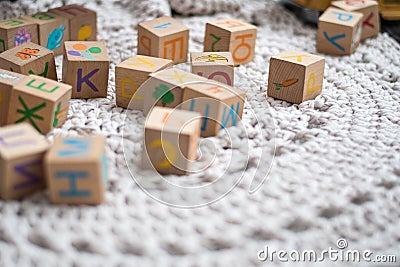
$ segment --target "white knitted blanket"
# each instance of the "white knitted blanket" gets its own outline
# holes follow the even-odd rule
[[[68,120],[63,127],[49,134],[49,141],[57,134],[100,133],[107,136],[110,177],[107,186],[106,202],[99,206],[60,206],[50,204],[45,190],[20,201],[0,202],[0,266],[251,266],[262,264],[259,251],[268,246],[268,250],[314,250],[319,253],[330,248],[338,249],[337,239],[346,239],[347,249],[373,252],[372,257],[379,254],[397,256],[397,263],[369,264],[383,266],[400,266],[400,45],[386,34],[364,41],[354,55],[342,57],[326,56],[325,80],[322,94],[314,100],[295,105],[266,97],[269,57],[285,50],[300,50],[315,54],[316,29],[302,23],[273,1],[207,0],[122,0],[116,1],[96,0],[83,3],[98,12],[99,39],[106,42],[112,60],[108,99],[72,100]],[[190,51],[201,51],[206,21],[232,17],[258,25],[258,35],[255,61],[236,69],[236,85],[248,92],[242,127],[231,128],[216,137],[201,140],[201,157],[195,165],[209,169],[186,177],[161,177],[139,168],[142,146],[144,117],[141,112],[126,112],[115,105],[114,69],[116,64],[136,53],[137,22],[172,13],[191,29]],[[42,0],[38,1],[20,0],[15,3],[0,2],[0,19],[23,15],[79,1]],[[357,263],[341,261],[339,266],[367,266],[366,262]],[[320,266],[330,266],[334,264],[328,257]],[[61,78],[61,58],[57,58],[58,73]],[[276,257],[270,265],[283,265]],[[311,266],[309,262],[300,262],[297,266]]]

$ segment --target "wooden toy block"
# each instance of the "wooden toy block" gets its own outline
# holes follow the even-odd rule
[[[200,112],[202,116],[201,129],[201,136],[204,137],[215,136],[220,130],[231,126],[235,126],[241,120],[244,106],[245,97],[246,97],[244,92],[240,90],[221,83],[200,82],[187,85],[184,90],[181,109],[191,111]]]
[[[38,36],[38,31],[37,24],[23,19],[17,18],[19,19],[14,19],[0,20],[0,52],[3,52],[14,47],[22,44],[28,42],[39,43]]]
[[[46,181],[47,181],[49,195],[51,202],[58,204],[82,204],[95,205],[100,204],[104,201],[105,195],[105,184],[108,178],[107,165],[106,148],[105,150],[106,141],[105,137],[101,136],[71,137],[64,137],[56,136],[53,145],[46,155],[44,160],[45,164]]]
[[[379,6],[377,1],[367,0],[347,0],[345,1],[333,1],[332,6],[339,8],[346,11],[353,12],[358,12],[363,14],[361,40],[376,36],[380,33],[380,25]]]
[[[286,51],[270,58],[270,62],[268,84],[268,88],[267,92],[268,96],[298,104],[304,101],[313,99],[321,93],[322,89],[325,64],[325,59],[322,57],[298,51]]]
[[[43,161],[44,156],[49,147],[48,143],[43,136],[38,133],[31,125],[25,123],[17,125],[12,125],[0,128],[0,198],[6,200],[19,199],[40,189],[44,188],[45,184]]]
[[[64,41],[70,40],[69,33],[69,23],[68,19],[60,15],[54,13],[48,12],[43,12],[35,14],[23,16],[22,19],[30,21],[37,24],[38,26],[39,44],[42,46],[54,51],[55,55],[60,55],[63,51],[62,45]]]
[[[95,11],[91,10],[79,5],[71,4],[73,5],[68,5],[49,10],[50,12],[66,17],[69,21],[69,28],[70,30],[69,35],[71,41],[97,41],[97,15]]]
[[[144,93],[143,111],[145,115],[155,106],[160,106],[173,108],[178,106],[182,102],[183,90],[186,85],[193,82],[200,81],[207,81],[207,79],[203,77],[178,69],[174,68],[170,68],[155,73],[151,73],[149,79],[142,85],[140,90]]]
[[[174,64],[187,62],[188,47],[189,39],[189,29],[182,23],[168,16],[164,16],[159,18],[152,20],[139,23],[138,28],[138,54],[143,55],[169,59],[173,60]]]
[[[226,19],[207,23],[206,26],[204,42],[204,52],[231,52],[235,65],[244,64],[252,61],[255,54],[255,47],[257,32],[257,28],[253,25],[233,19]]]
[[[362,21],[363,15],[360,13],[344,11],[340,9],[329,7],[319,18],[317,40],[317,51],[323,53],[338,55],[348,55],[353,53],[360,42]]]
[[[142,161],[144,168],[154,168],[159,172],[163,174],[174,174],[181,175],[190,172],[191,161],[195,160],[197,156],[198,141],[200,134],[200,127],[201,117],[200,113],[160,107],[155,107],[148,116],[145,125],[145,133],[143,154]]]
[[[197,52],[195,53],[191,53],[191,72],[200,76],[223,83],[228,85],[233,86],[234,80],[234,64],[232,56],[230,52]]]
[[[109,73],[110,61],[106,47],[103,42],[89,41],[69,41],[65,43],[65,49],[63,65],[63,81],[68,84],[71,84],[73,88],[72,94],[72,98],[81,98],[85,99],[90,98],[103,98],[107,97],[107,93]]]
[[[15,123],[28,122],[39,132],[45,134],[49,132],[56,127],[60,127],[66,121],[71,97],[71,86],[66,84],[59,83],[49,79],[33,75],[29,75],[24,78],[14,86],[11,93],[8,119],[8,123]]]
[[[0,68],[27,75],[31,74],[36,75],[55,80],[57,80],[56,66],[54,52],[46,48],[31,42],[29,42],[21,45],[8,50],[0,54]]]
[[[174,66],[172,60],[145,56],[133,56],[117,65],[115,71],[116,79],[115,77],[116,89],[116,102],[119,107],[128,108],[138,110],[143,110],[144,96],[143,90],[138,90],[143,83],[149,78],[149,74]]]
[[[25,75],[23,75],[16,73],[10,72],[6,70],[0,69],[0,126],[3,126],[7,124],[9,109],[10,98],[12,89],[14,85],[15,85],[25,77]]]

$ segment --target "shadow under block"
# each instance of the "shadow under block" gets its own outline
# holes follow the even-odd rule
[[[24,79],[25,75],[23,75],[5,70],[1,69],[0,70],[0,126],[3,126],[7,124],[8,117],[10,104],[10,100],[11,94],[13,87],[14,86],[19,82]]]
[[[233,19],[226,19],[207,23],[206,26],[204,42],[204,52],[231,52],[235,65],[244,64],[252,61],[255,55],[255,48],[257,33],[257,28],[253,25]]]
[[[48,12],[43,12],[35,14],[23,16],[22,19],[36,23],[38,26],[39,44],[42,46],[54,51],[55,55],[60,55],[63,51],[63,42],[70,40],[69,33],[69,23],[68,19],[64,17],[54,13]]]
[[[320,94],[322,90],[325,64],[325,59],[322,57],[298,51],[286,51],[270,58],[270,62],[268,84],[268,88],[267,92],[268,96],[287,101],[287,102],[299,104],[300,103],[307,100],[313,99]]]
[[[149,78],[149,74],[165,69],[169,68],[173,66],[172,60],[165,59],[145,56],[133,56],[117,65],[115,71],[116,79],[115,77],[116,95],[116,103],[118,107],[128,108],[138,110],[143,110],[144,100],[144,91],[139,87]]]
[[[184,90],[181,109],[191,111],[200,112],[202,116],[201,129],[201,136],[204,137],[215,136],[222,129],[232,126],[236,126],[242,117],[245,98],[246,97],[245,92],[242,91],[224,84],[213,84],[201,82],[199,83],[194,83],[186,86]]]
[[[39,43],[38,36],[38,29],[37,24],[20,18],[16,19],[0,20],[0,52],[3,52],[7,50],[20,45],[27,42]]]
[[[317,40],[317,51],[323,53],[337,55],[348,55],[353,53],[358,46],[361,36],[363,14],[360,13],[344,11],[340,9],[329,7],[319,18]]]
[[[27,75],[31,74],[36,75],[55,80],[57,80],[57,76],[56,69],[54,52],[46,48],[31,42],[28,42],[16,47],[15,47],[0,54],[0,68]]]
[[[69,21],[69,36],[71,41],[97,41],[97,16],[96,12],[79,5],[71,4],[73,5],[68,5],[49,10],[50,12],[66,17]]]
[[[367,0],[350,1],[333,1],[332,6],[339,8],[346,11],[353,12],[358,12],[363,14],[361,40],[376,36],[380,33],[380,22],[379,9],[379,5],[377,1]]]
[[[110,62],[106,46],[103,42],[91,41],[70,41],[65,43],[65,48],[63,66],[63,82],[72,85],[72,98],[79,98],[83,99],[94,98],[103,98],[107,97],[108,82]]]
[[[93,205],[100,204],[104,201],[105,195],[105,184],[107,180],[107,162],[105,145],[106,141],[105,137],[101,136],[71,137],[64,137],[56,136],[53,145],[45,157],[45,169],[49,195],[51,202],[59,204],[86,204]]]
[[[142,159],[143,168],[153,168],[163,174],[175,174],[180,175],[188,173],[190,170],[191,161],[195,160],[197,156],[197,151],[200,132],[200,125],[201,117],[200,113],[160,107],[155,107],[149,114],[145,123],[145,133],[143,154]]]
[[[14,199],[19,199],[40,189],[44,188],[45,182],[43,164],[43,160],[45,153],[50,146],[43,136],[38,133],[35,129],[28,124],[24,123],[17,125],[12,125],[0,128],[0,198],[7,200]]]
[[[232,56],[230,52],[194,52],[190,54],[191,72],[200,76],[223,83],[228,85],[233,86],[234,80],[234,64]]]
[[[8,124],[25,122],[29,123],[39,132],[45,134],[49,133],[52,129],[63,125],[67,118],[70,100],[71,98],[71,86],[38,76],[30,75],[23,79],[13,87],[11,94],[8,120]]]
[[[174,68],[170,68],[154,73],[150,74],[150,78],[142,85],[142,89],[144,93],[144,101],[143,112],[145,115],[155,106],[160,106],[172,108],[179,107],[182,102],[183,90],[186,85],[190,83],[202,81],[206,81],[209,79],[178,69]]]
[[[173,60],[174,64],[182,63],[187,61],[189,38],[189,29],[182,23],[168,16],[164,16],[156,19],[139,23],[138,28],[138,55],[143,55],[169,59]]]

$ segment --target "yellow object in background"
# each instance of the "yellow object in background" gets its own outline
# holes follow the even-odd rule
[[[294,2],[298,4],[307,8],[316,10],[320,11],[323,11],[330,6],[331,0],[294,0]]]
[[[379,0],[379,4],[380,12],[383,18],[387,20],[400,20],[400,0]]]

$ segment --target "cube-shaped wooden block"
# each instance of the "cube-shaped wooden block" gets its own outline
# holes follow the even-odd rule
[[[231,52],[235,65],[244,64],[252,61],[254,57],[257,32],[257,28],[253,25],[234,19],[226,19],[207,23],[206,26],[204,42],[204,52]]]
[[[188,47],[189,39],[189,29],[182,23],[168,16],[164,16],[156,19],[139,23],[138,28],[138,54],[143,55],[169,59],[173,60],[174,64],[187,62]]]
[[[196,159],[197,155],[198,142],[200,133],[200,127],[201,117],[200,113],[160,107],[155,107],[149,114],[145,123],[145,132],[143,153],[142,162],[144,168],[151,168],[151,166],[159,172],[163,174],[174,174],[181,175],[190,172],[191,162]]]
[[[36,23],[19,18],[18,19],[14,19],[0,20],[0,52],[2,52],[24,43],[29,42],[38,43],[38,28]]]
[[[10,100],[11,94],[13,87],[25,77],[25,75],[23,75],[5,70],[1,69],[0,70],[0,126],[3,126],[7,124],[9,109]]]
[[[71,97],[71,87],[72,86],[34,75],[29,75],[23,79],[12,88],[8,118],[8,123],[15,123],[28,122],[39,132],[45,134],[49,132],[56,127],[60,127],[66,121]]]
[[[149,74],[174,66],[172,60],[152,57],[144,56],[133,56],[117,65],[115,70],[116,102],[117,106],[128,108],[138,110],[143,110],[144,98],[144,94],[143,90],[138,90],[143,83],[149,78]]]
[[[19,199],[38,190],[45,187],[45,181],[43,163],[44,156],[49,147],[49,143],[29,124],[24,123],[17,125],[11,125],[0,129],[0,198],[7,200],[12,199]]]
[[[100,204],[104,201],[105,195],[105,184],[108,176],[107,171],[107,161],[105,145],[106,144],[105,137],[101,136],[71,137],[64,137],[56,136],[53,145],[45,157],[45,169],[49,195],[51,202],[59,204],[86,204],[93,205]]]
[[[194,83],[189,85],[184,89],[183,98],[181,109],[191,111],[200,112],[202,116],[201,131],[201,136],[204,137],[214,136],[222,129],[232,126],[236,126],[239,121],[241,120],[243,112],[245,97],[246,97],[245,92],[227,85],[218,83],[202,82],[198,83]]]
[[[325,60],[323,57],[298,51],[285,51],[275,56],[271,57],[270,62],[268,84],[268,88],[267,92],[268,96],[283,100],[297,104],[307,100],[313,99],[321,93],[322,89],[325,64]]]
[[[148,75],[151,77],[142,85],[141,89],[144,93],[144,98],[143,111],[145,115],[155,106],[160,106],[173,108],[177,106],[182,103],[183,90],[187,84],[198,81],[207,81],[207,79],[203,77],[178,69],[174,68],[170,68]]]
[[[195,52],[190,54],[191,66],[191,72],[200,76],[223,83],[228,85],[233,86],[234,82],[234,62],[232,56],[230,52]]]
[[[50,50],[53,50],[56,55],[62,54],[63,50],[62,42],[70,40],[69,33],[69,23],[68,19],[60,15],[54,13],[48,12],[42,12],[36,14],[23,16],[22,18],[29,21],[36,23],[38,26],[39,44],[44,47]]]
[[[69,22],[69,35],[71,41],[97,41],[97,15],[95,11],[91,10],[79,5],[71,4],[73,5],[68,5],[49,10],[51,12],[68,18]]]
[[[377,1],[367,0],[347,0],[345,1],[333,1],[332,6],[348,11],[353,12],[358,12],[363,14],[362,29],[361,40],[376,36],[380,33],[380,25],[379,6]]]
[[[0,54],[0,68],[27,75],[31,74],[40,76],[46,78],[57,80],[56,66],[54,52],[46,48],[31,42],[29,42],[21,45],[8,50]]]
[[[338,55],[347,55],[353,53],[358,46],[361,36],[363,14],[355,12],[350,12],[335,8],[329,7],[319,18],[317,40],[317,51],[323,53]]]
[[[85,99],[90,98],[102,98],[107,97],[107,93],[109,73],[110,61],[106,47],[103,42],[89,41],[70,41],[65,43],[65,49],[63,65],[63,81],[68,84],[71,84],[73,88],[72,94],[72,98],[81,98]]]

